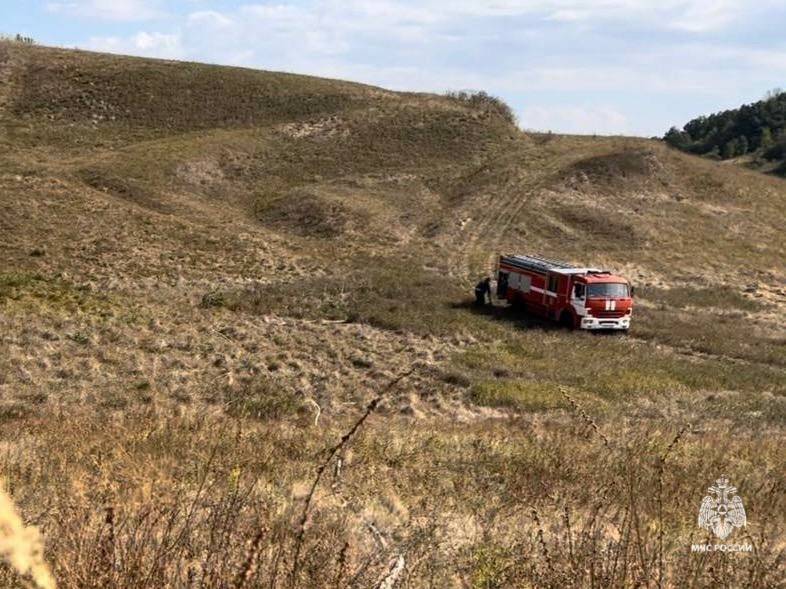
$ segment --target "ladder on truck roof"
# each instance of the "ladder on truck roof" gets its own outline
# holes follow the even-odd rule
[[[554,270],[568,270],[576,268],[572,265],[561,261],[551,260],[542,257],[531,255],[503,255],[500,260],[509,265],[523,269],[543,273]]]
[[[592,267],[576,267],[567,263],[559,261],[546,259],[539,256],[529,255],[514,255],[504,256],[501,257],[501,262],[512,266],[521,269],[543,273],[546,273],[550,271],[562,274],[608,274],[610,271]]]

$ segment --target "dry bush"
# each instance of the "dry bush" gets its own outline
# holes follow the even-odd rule
[[[445,94],[448,98],[455,101],[468,106],[475,110],[501,117],[503,120],[512,125],[516,124],[516,117],[511,107],[501,99],[495,96],[489,94],[484,91],[452,91]]]
[[[48,506],[37,518],[45,532],[50,557],[60,587],[369,587],[389,575],[401,556],[400,586],[558,587],[725,586],[774,587],[783,571],[782,531],[785,498],[769,475],[777,471],[778,442],[764,444],[753,435],[729,440],[721,433],[695,434],[684,428],[654,426],[610,429],[573,398],[568,420],[549,419],[545,428],[534,429],[526,420],[455,425],[406,421],[389,414],[381,397],[352,417],[320,422],[320,427],[239,419],[232,425],[214,415],[163,416],[150,411],[128,410],[123,415],[75,413],[64,423],[36,421],[37,451],[5,460],[4,468],[16,482],[23,476],[33,477],[21,498],[29,511],[39,502]],[[700,499],[723,465],[738,483],[750,517],[749,528],[736,532],[735,540],[755,545],[753,554],[690,554],[689,545],[709,539],[694,525]],[[25,475],[28,461],[38,461],[41,467]]]
[[[24,45],[35,45],[35,40],[31,37],[22,35],[18,33],[14,35],[6,35],[0,34],[0,42],[12,42]]]

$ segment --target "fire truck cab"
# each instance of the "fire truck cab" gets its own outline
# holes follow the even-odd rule
[[[629,330],[633,305],[632,290],[627,280],[606,270],[588,267],[580,267],[531,255],[502,255],[499,260],[497,279],[497,296],[507,300],[510,304],[523,307],[529,311],[577,329],[598,330]]]

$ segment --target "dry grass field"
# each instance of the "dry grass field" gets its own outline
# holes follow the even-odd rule
[[[786,181],[682,154],[650,140],[523,134],[494,101],[391,92],[351,83],[291,75],[0,43],[0,476],[10,499],[0,497],[0,587],[51,586],[46,566],[60,588],[579,587],[782,587],[786,576],[786,239]],[[638,290],[634,323],[629,336],[608,336],[566,331],[501,306],[474,311],[469,290],[500,252],[533,252],[611,268],[629,277]],[[729,476],[743,500],[749,521],[728,542],[753,545],[750,553],[691,553],[691,544],[717,542],[696,524],[701,499],[721,474]]]

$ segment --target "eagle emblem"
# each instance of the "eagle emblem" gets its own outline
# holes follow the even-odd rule
[[[745,510],[741,498],[736,494],[737,488],[729,484],[729,479],[722,475],[708,490],[710,494],[703,498],[698,517],[698,526],[712,532],[722,540],[728,537],[734,529],[745,526],[747,521]]]

